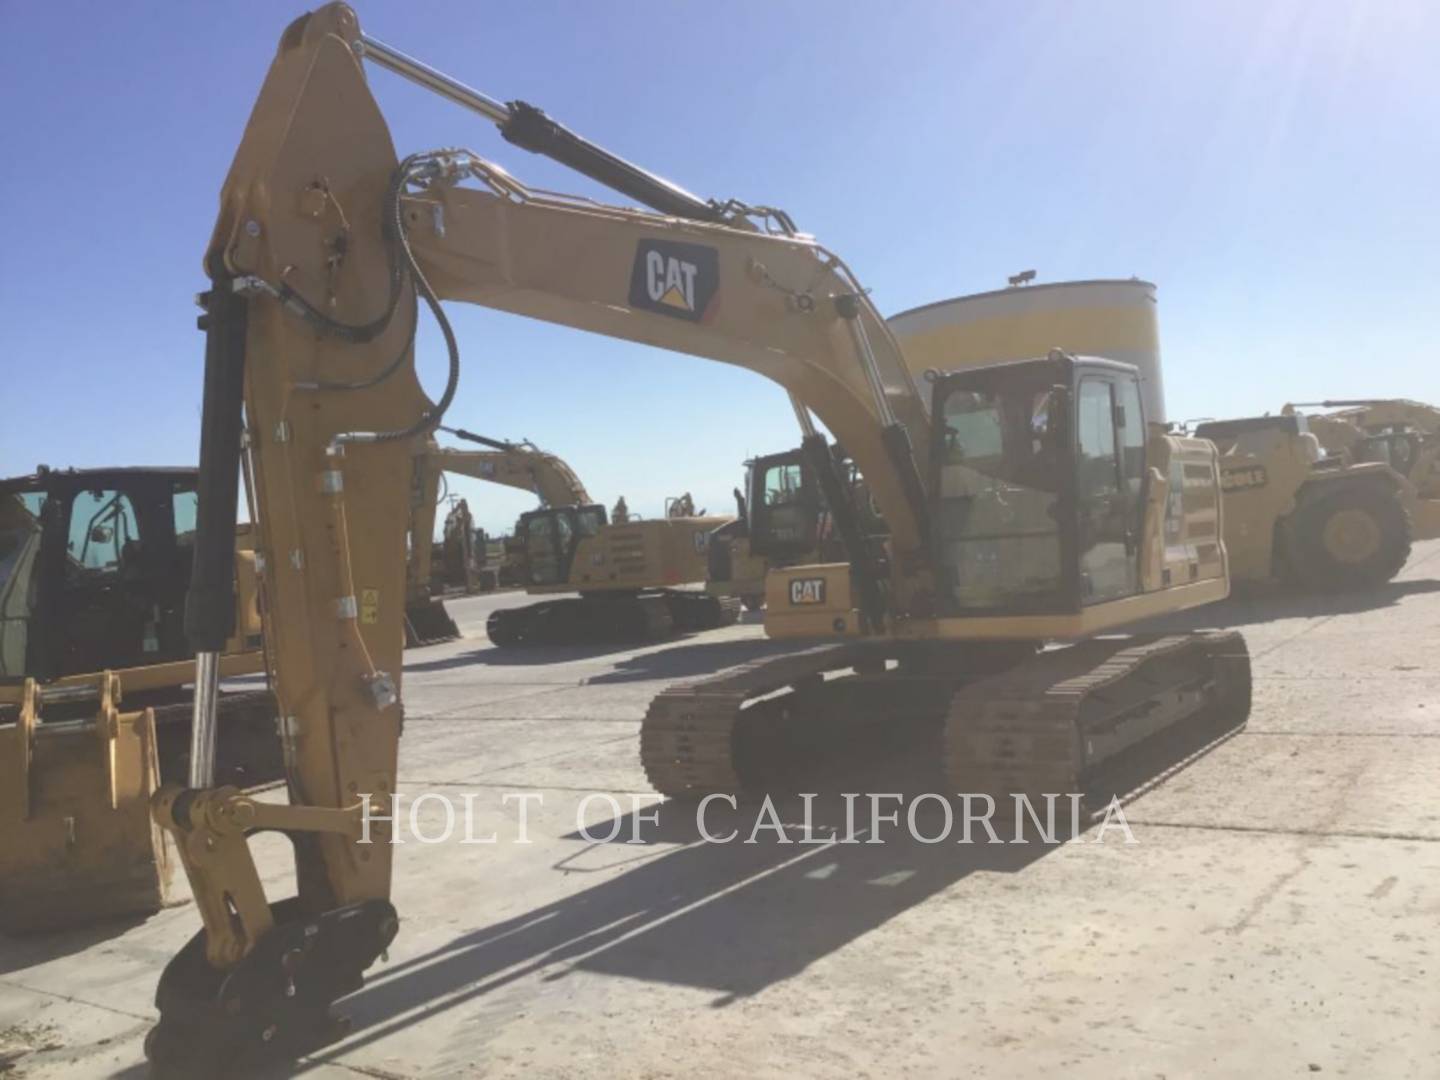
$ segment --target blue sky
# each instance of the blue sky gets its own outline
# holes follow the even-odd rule
[[[1244,0],[1199,3],[849,2],[486,3],[434,1],[359,5],[366,31],[501,99],[529,99],[586,136],[704,195],[780,205],[858,270],[883,312],[1002,285],[1007,274],[1034,266],[1043,280],[1137,275],[1157,282],[1171,418],[1263,412],[1295,397],[1395,395],[1440,402],[1440,136],[1440,5],[1413,0],[1344,3]],[[0,475],[35,466],[194,462],[197,456],[202,347],[191,304],[222,178],[282,29],[303,8],[293,3],[5,3],[0,8],[7,57],[0,80],[5,109],[4,244],[0,251],[0,353],[6,397],[0,428]],[[744,457],[795,443],[794,421],[780,389],[744,371],[453,304],[465,365],[452,422],[499,437],[527,437],[570,460],[595,496],[657,514],[664,496],[688,489],[713,510],[726,510]],[[480,119],[372,68],[371,82],[402,152],[463,143],[537,185],[597,194],[575,176],[506,144]],[[488,484],[456,482],[484,526],[503,531],[532,500]],[[438,393],[444,366],[438,335],[426,328],[419,343],[422,377]]]

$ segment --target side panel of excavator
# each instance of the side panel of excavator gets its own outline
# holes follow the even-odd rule
[[[534,592],[555,591],[605,592],[667,588],[705,582],[709,534],[732,519],[713,517],[651,519],[603,526],[594,536],[583,538],[576,549],[568,581],[564,585],[530,590]]]

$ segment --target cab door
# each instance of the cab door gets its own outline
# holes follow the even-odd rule
[[[1145,471],[1145,424],[1137,380],[1098,369],[1079,369],[1076,391],[1076,505],[1080,597],[1083,605],[1131,596],[1139,592],[1140,546],[1143,518]]]

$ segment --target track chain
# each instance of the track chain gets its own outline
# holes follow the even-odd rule
[[[673,686],[652,700],[641,726],[641,761],[651,785],[661,793],[674,798],[698,798],[713,792],[740,793],[749,786],[746,766],[737,752],[736,731],[746,702],[820,678],[827,671],[849,667],[873,650],[866,643],[824,644],[781,656],[757,659],[718,676]]]
[[[1184,724],[1207,723],[1218,733],[1243,725],[1249,713],[1249,661],[1242,635],[1233,632],[1179,635],[1154,638],[1099,639],[1040,654],[1034,661],[960,688],[952,699],[943,734],[942,756],[946,779],[955,792],[983,794],[1008,802],[1011,795],[1084,793],[1099,767],[1152,736]]]

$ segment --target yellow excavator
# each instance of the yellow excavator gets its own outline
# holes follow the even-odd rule
[[[486,446],[487,450],[475,451],[440,446],[432,436],[416,439],[413,471],[406,615],[407,646],[430,644],[459,637],[459,631],[440,598],[432,597],[433,531],[443,473],[462,475],[533,492],[543,507],[590,506],[590,496],[574,471],[566,462],[526,441],[516,443],[488,438],[463,429],[443,426],[438,428],[457,438]]]
[[[1034,360],[912,379],[887,328],[849,268],[776,209],[703,200],[578,137],[529,104],[496,102],[363,33],[351,7],[332,3],[286,28],[227,177],[209,250],[200,516],[188,623],[204,703],[234,618],[229,560],[241,439],[256,475],[277,692],[290,723],[289,803],[258,802],[199,770],[155,796],[155,818],[173,837],[204,927],[164,969],[147,1053],[158,1076],[204,1076],[266,1056],[296,1054],[331,1034],[330,1005],[359,986],[401,926],[390,896],[392,849],[384,822],[371,821],[369,845],[360,842],[367,807],[383,816],[394,791],[400,730],[406,536],[413,441],[440,425],[459,379],[460,349],[440,301],[467,302],[749,368],[790,392],[850,562],[789,568],[770,574],[768,629],[823,640],[659,696],[644,721],[639,751],[657,789],[675,797],[754,788],[766,764],[750,735],[835,701],[870,702],[880,719],[919,708],[934,710],[945,784],[961,792],[1083,792],[1099,766],[1161,734],[1232,729],[1249,714],[1249,657],[1238,633],[1098,638],[1138,619],[1221,599],[1228,591],[1213,445],[1162,433],[1146,412],[1135,367],[1057,353]],[[649,207],[641,210],[537,191],[469,150],[396,154],[362,66],[372,61],[491,119],[510,144],[551,157]],[[882,546],[858,537],[814,416],[839,438],[865,478],[890,530]],[[266,895],[247,842],[259,830],[283,831],[296,847],[298,895],[276,901]],[[451,361],[446,387],[433,403],[414,378],[413,343],[419,304],[437,320]],[[215,731],[202,710],[193,731],[202,745]]]
[[[536,492],[542,506],[519,516],[512,542],[517,553],[521,583],[527,592],[540,595],[577,593],[491,613],[486,630],[492,643],[502,647],[664,637],[673,631],[704,630],[736,621],[740,601],[677,587],[704,582],[708,536],[731,519],[695,513],[690,495],[668,500],[664,518],[643,520],[627,514],[625,521],[609,521],[605,507],[592,501],[576,474],[563,460],[528,443],[504,443],[460,429],[440,427],[454,436],[490,446],[486,451],[456,450],[429,443],[420,459],[419,484],[422,495],[412,511],[410,599],[407,612],[412,635],[419,636],[419,616],[437,637],[455,631],[448,614],[438,623],[433,613],[445,609],[428,595],[430,557],[424,540],[433,528],[435,493],[440,472],[469,476]]]

